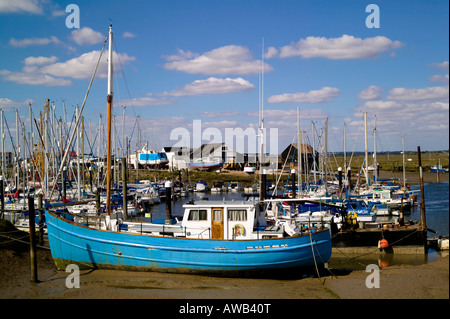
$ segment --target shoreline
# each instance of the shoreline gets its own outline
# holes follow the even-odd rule
[[[449,299],[449,256],[441,257],[436,261],[419,265],[395,265],[380,269],[380,288],[367,289],[366,282],[369,273],[364,270],[353,270],[344,268],[324,269],[319,279],[313,269],[302,276],[297,275],[292,279],[274,279],[228,278],[152,272],[134,272],[114,270],[100,270],[80,271],[80,288],[66,288],[66,280],[69,273],[55,270],[50,251],[40,249],[37,254],[38,258],[38,275],[39,283],[31,283],[30,277],[28,252],[16,252],[8,250],[0,250],[0,299],[218,299],[275,299],[279,300],[288,299]]]

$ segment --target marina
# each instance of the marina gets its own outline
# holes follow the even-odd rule
[[[47,235],[53,259],[58,270],[64,270],[68,265],[75,264],[84,269],[115,269],[207,274],[230,276],[314,267],[318,269],[327,266],[334,249],[348,253],[376,249],[381,253],[429,253],[428,232],[436,233],[426,222],[425,193],[420,145],[417,150],[420,181],[418,189],[406,184],[405,152],[403,147],[403,179],[394,183],[389,179],[380,178],[375,148],[373,152],[373,163],[369,170],[367,115],[364,111],[365,158],[355,182],[344,151],[344,170],[340,166],[334,173],[328,160],[328,120],[325,121],[325,135],[318,136],[320,142],[326,144],[321,154],[315,151],[315,146],[304,144],[305,137],[299,127],[300,111],[297,107],[297,144],[291,144],[284,164],[271,182],[267,180],[267,163],[262,152],[257,156],[258,169],[249,170],[246,164],[242,172],[255,177],[255,183],[244,188],[238,183],[215,180],[213,186],[203,179],[189,184],[189,171],[221,171],[226,157],[224,143],[200,147],[200,159],[185,161],[186,182],[181,181],[182,170],[175,170],[166,153],[149,150],[148,145],[132,154],[117,158],[116,136],[112,135],[113,79],[113,34],[111,25],[100,56],[108,42],[108,68],[106,158],[99,153],[95,156],[77,155],[84,154],[84,125],[81,117],[87,97],[75,113],[75,128],[63,137],[63,126],[60,120],[58,139],[68,139],[64,150],[50,127],[45,128],[42,124],[57,121],[47,98],[44,107],[44,116],[39,125],[40,146],[34,153],[28,147],[30,166],[25,160],[27,156],[24,148],[21,160],[16,156],[16,178],[11,182],[1,179],[2,205],[2,218],[8,218],[17,227],[34,234],[36,228]],[[149,170],[157,171],[167,169],[172,172],[172,180],[139,180],[138,176]],[[221,160],[209,157],[205,161],[201,153],[205,149],[215,155],[217,146],[221,148]],[[447,246],[440,237],[432,246],[444,250]],[[406,219],[418,206],[419,219]],[[135,171],[136,182],[127,184],[130,171]],[[285,184],[279,180],[287,166],[288,172]],[[219,201],[208,200],[209,193],[220,197]],[[165,207],[164,217],[155,207]],[[175,205],[177,199],[183,199],[182,207]],[[20,118],[16,112],[16,125],[18,129]],[[376,146],[376,126],[372,134]],[[71,147],[76,135],[76,151]],[[263,135],[263,119],[261,115],[260,128]],[[264,139],[260,138],[260,147],[264,149]],[[23,129],[23,144],[28,143]],[[230,193],[232,198],[226,198],[225,193]],[[177,171],[179,180],[173,179]],[[2,173],[7,171],[2,163]],[[190,195],[196,194],[200,200]]]
[[[57,35],[48,38],[13,39],[19,36],[11,27],[10,40],[4,40],[6,65],[0,71],[0,80],[5,83],[3,96],[0,96],[0,298],[183,299],[183,304],[177,313],[213,314],[222,308],[185,302],[184,299],[315,299],[373,298],[373,299],[448,299],[448,250],[449,250],[449,153],[446,137],[448,127],[448,76],[436,73],[448,70],[448,59],[438,55],[403,65],[406,55],[418,54],[420,39],[384,29],[382,35],[366,35],[363,39],[335,25],[344,34],[325,33],[310,20],[315,35],[302,24],[303,18],[290,16],[305,4],[285,2],[282,11],[266,2],[254,13],[262,18],[264,30],[262,39],[237,19],[236,29],[228,23],[238,14],[252,22],[251,4],[202,4],[202,10],[191,8],[194,3],[162,3],[156,11],[153,2],[108,5],[102,12],[98,4],[67,5],[64,34],[54,23],[64,12],[53,2],[35,1],[28,14],[42,17],[44,5],[47,22]],[[269,312],[270,304],[227,304],[222,311]],[[379,5],[367,5],[366,29],[379,29]],[[4,20],[24,12],[5,0],[0,15],[7,13]],[[106,11],[135,16],[124,25],[121,17],[104,17]],[[17,85],[43,90],[20,90],[21,97],[8,98]],[[441,86],[411,88],[421,81],[442,82]],[[90,20],[97,30],[78,24],[82,6],[83,22]],[[32,47],[52,44],[55,50],[38,51]],[[361,77],[362,59],[371,77]],[[140,14],[162,11],[158,19]],[[436,16],[445,5],[432,3]],[[329,3],[330,11],[342,12],[342,7]],[[423,76],[418,65],[434,73]],[[20,52],[26,46],[35,57]],[[300,36],[292,30],[309,30]],[[87,12],[97,12],[95,22]],[[266,9],[273,17],[259,15]],[[404,15],[393,14],[400,23]],[[219,18],[220,10],[230,21]],[[168,309],[167,316],[178,309]]]

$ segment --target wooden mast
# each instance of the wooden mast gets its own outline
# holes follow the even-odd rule
[[[109,44],[108,67],[108,81],[107,104],[107,164],[106,187],[106,228],[109,229],[110,228],[109,221],[110,223],[111,205],[111,129],[112,110],[113,100],[113,68],[112,64],[113,52],[112,39],[113,41],[112,25],[110,25],[109,36]]]

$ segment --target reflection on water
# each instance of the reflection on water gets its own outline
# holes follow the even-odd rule
[[[360,270],[366,269],[366,266],[370,264],[375,264],[382,268],[395,265],[419,265],[433,262],[438,260],[440,257],[448,255],[448,252],[437,252],[433,250],[429,250],[427,254],[383,254],[377,255],[373,254],[367,255],[356,255],[340,256],[332,255],[329,261],[329,268],[334,269],[340,269],[344,268]]]

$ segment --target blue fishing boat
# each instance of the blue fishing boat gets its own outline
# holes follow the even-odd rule
[[[238,202],[221,202],[205,201],[198,203],[184,204],[184,215],[181,222],[174,218],[166,219],[164,223],[123,222],[119,219],[110,218],[111,226],[109,230],[105,229],[106,218],[92,218],[88,221],[79,216],[67,219],[61,215],[50,211],[46,211],[48,235],[52,255],[57,269],[64,270],[67,265],[76,264],[85,269],[113,269],[223,275],[239,275],[301,268],[326,263],[331,256],[331,235],[329,229],[312,228],[299,230],[286,223],[271,225],[267,223],[263,213],[259,209],[259,204],[246,201]]]

